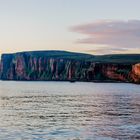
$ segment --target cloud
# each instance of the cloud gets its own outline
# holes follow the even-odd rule
[[[97,44],[99,48],[100,44],[102,46],[107,46],[106,49],[114,50],[118,50],[123,51],[135,49],[140,49],[140,20],[130,20],[126,21],[108,20],[99,20],[92,23],[74,26],[70,28],[71,31],[79,33],[88,36],[85,38],[81,38],[76,40],[77,43],[82,43],[93,44],[93,45]]]
[[[118,53],[116,54],[123,52],[127,52],[128,50],[129,49],[121,48],[117,48],[107,47],[109,48],[103,47],[99,47],[99,48],[88,50],[85,51],[91,53],[104,54],[106,54],[115,53],[113,54]]]

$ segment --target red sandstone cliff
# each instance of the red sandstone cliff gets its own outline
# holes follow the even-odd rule
[[[136,83],[140,83],[140,63],[136,64],[132,66],[132,72],[131,70],[130,76],[133,82]]]
[[[83,81],[101,81],[105,82],[109,81],[118,82],[129,82],[140,83],[140,64],[122,63],[108,63],[88,61],[85,59],[76,59],[75,55],[74,58],[65,56],[51,56],[45,55],[47,56],[39,55],[33,55],[29,53],[19,53],[17,54],[3,55],[1,60],[0,69],[0,76],[2,80],[61,80],[59,81],[63,80],[70,81],[68,80]]]

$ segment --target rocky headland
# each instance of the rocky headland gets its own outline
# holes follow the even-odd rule
[[[17,80],[40,81],[76,81],[99,82],[123,82],[136,83],[140,83],[140,55],[138,54],[130,54],[122,55],[124,54],[112,55],[103,55],[99,56],[86,54],[69,52],[63,51],[34,51],[30,52],[22,52],[10,54],[2,54],[1,58],[0,67],[0,79],[3,80]]]

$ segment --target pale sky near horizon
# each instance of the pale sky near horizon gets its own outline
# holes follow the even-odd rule
[[[0,0],[0,54],[5,53],[21,51],[42,50],[64,50],[96,54],[117,53],[140,53],[140,0]]]

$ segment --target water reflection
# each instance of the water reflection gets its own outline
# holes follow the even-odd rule
[[[21,83],[16,89],[13,85],[8,89],[1,91],[6,94],[2,94],[0,97],[0,139],[58,139],[63,140],[69,139],[82,140],[89,139],[87,140],[100,139],[106,140],[127,139],[140,139],[140,94],[138,94],[139,88],[135,89],[136,93],[131,94],[127,93],[127,88],[122,89],[118,88],[115,84],[112,85],[115,91],[109,90],[106,84],[101,85],[105,89],[100,91],[100,84],[92,84],[92,88],[84,94],[82,88],[88,89],[89,87],[88,83],[77,83],[77,86],[73,85],[70,83],[63,83],[63,86],[59,83],[59,88],[53,90],[52,88],[55,83],[44,84],[42,89],[42,82],[40,82],[36,91],[36,83],[31,83],[31,86]],[[13,93],[7,95],[8,90],[9,91]],[[134,85],[126,85],[130,87]],[[71,91],[75,91],[74,95]],[[67,90],[62,90],[63,88]]]

